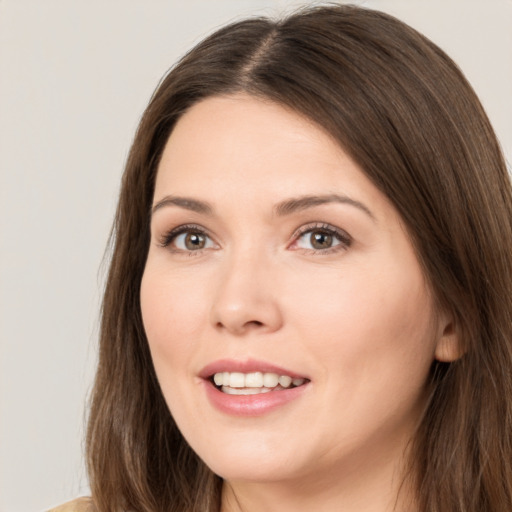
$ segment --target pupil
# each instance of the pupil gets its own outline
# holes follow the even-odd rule
[[[188,233],[185,239],[185,244],[188,250],[195,250],[203,248],[205,244],[205,239],[204,235],[196,233]]]
[[[311,236],[311,242],[312,246],[316,249],[321,249],[330,248],[332,244],[332,235],[322,232],[314,232]]]

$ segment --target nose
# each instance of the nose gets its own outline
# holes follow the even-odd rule
[[[274,332],[281,328],[283,321],[282,313],[279,302],[279,290],[275,264],[256,254],[251,255],[246,253],[237,256],[225,261],[223,270],[218,277],[216,290],[214,294],[211,312],[211,321],[215,329],[225,331],[238,336],[244,335],[250,332],[267,333]]]

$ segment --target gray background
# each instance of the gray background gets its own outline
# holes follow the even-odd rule
[[[121,172],[139,117],[162,74],[191,46],[220,25],[249,14],[277,14],[308,2],[259,0],[9,0],[0,1],[0,512],[39,511],[89,491],[81,458],[86,398],[91,386],[95,359],[99,304],[104,274],[101,262],[115,206]],[[489,114],[510,162],[512,151],[512,0],[370,0],[352,2],[383,10],[401,18],[430,37],[455,59],[473,84]]]

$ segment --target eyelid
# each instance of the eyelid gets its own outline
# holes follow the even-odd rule
[[[331,224],[323,222],[313,222],[302,226],[296,230],[292,236],[292,242],[288,247],[294,250],[302,250],[311,253],[317,253],[326,254],[341,250],[346,250],[352,244],[353,240],[351,236],[346,231]],[[300,238],[306,234],[315,231],[323,231],[330,234],[339,240],[339,244],[326,249],[311,249],[297,248],[293,249],[292,247]]]
[[[316,253],[327,254],[333,252],[347,249],[352,243],[353,239],[346,231],[331,224],[323,222],[312,222],[299,227],[292,235],[292,242],[288,245],[288,249],[304,251],[310,253]],[[214,245],[218,246],[214,239],[209,232],[209,231],[200,225],[191,223],[187,224],[182,224],[171,229],[159,236],[158,241],[158,245],[163,248],[167,248],[177,253],[185,253],[190,255],[201,252],[206,249],[212,248],[204,248],[191,251],[170,247],[172,243],[179,235],[189,232],[194,232],[203,235],[212,241]],[[315,231],[323,231],[335,237],[340,243],[327,249],[319,249],[293,248],[299,239],[306,234]]]
[[[209,238],[216,245],[217,245],[213,238],[206,229],[201,226],[197,224],[182,224],[171,229],[165,232],[159,236],[158,241],[158,245],[163,248],[170,248],[173,241],[180,235],[187,232],[192,232],[199,233]],[[205,249],[199,249],[196,251],[185,251],[180,249],[174,248],[173,250],[176,252],[184,252],[190,254],[198,252]]]

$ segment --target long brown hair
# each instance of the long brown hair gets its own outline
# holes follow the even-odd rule
[[[182,438],[165,403],[155,375],[141,319],[139,290],[149,245],[149,217],[157,166],[167,139],[180,116],[201,99],[243,91],[292,108],[328,131],[361,167],[371,181],[392,201],[404,221],[437,301],[452,312],[464,355],[454,363],[433,363],[430,382],[431,397],[411,449],[411,473],[421,512],[512,511],[512,198],[509,179],[499,145],[477,97],[455,64],[434,44],[408,26],[383,13],[351,6],[326,6],[304,10],[278,21],[260,18],[238,22],[217,31],[186,55],[160,84],[141,120],[126,166],[112,238],[113,254],[103,304],[99,364],[92,400],[87,439],[88,467],[94,503],[99,511],[219,512],[221,481],[203,463]]]

